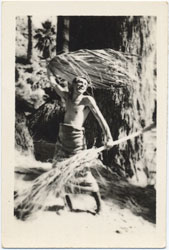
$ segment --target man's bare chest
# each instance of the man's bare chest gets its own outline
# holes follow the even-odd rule
[[[66,112],[70,114],[76,114],[74,115],[87,114],[88,112],[88,108],[85,104],[83,100],[77,101],[68,100],[66,103]]]
[[[66,106],[66,111],[70,113],[74,113],[77,114],[85,112],[86,108],[85,105],[81,104],[76,104],[68,102],[70,103],[67,105]]]

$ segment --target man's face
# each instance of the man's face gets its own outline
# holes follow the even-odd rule
[[[88,86],[87,80],[84,79],[79,77],[79,78],[76,79],[76,83],[73,84],[73,90],[77,93],[82,94],[87,90],[87,86]]]

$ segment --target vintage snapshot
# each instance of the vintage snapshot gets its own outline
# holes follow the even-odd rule
[[[2,86],[7,86],[2,92],[4,103],[2,112],[9,125],[8,119],[13,119],[6,131],[13,130],[6,140],[13,154],[6,153],[3,166],[3,221],[3,247],[20,247],[24,248],[39,247],[84,247],[100,248],[131,247],[165,247],[165,182],[166,160],[166,115],[167,95],[166,57],[161,58],[167,47],[167,39],[160,37],[160,32],[167,27],[167,4],[157,3],[152,11],[151,4],[133,4],[133,13],[124,9],[125,5],[133,3],[118,4],[110,2],[106,5],[100,1],[98,15],[95,10],[97,3],[81,2],[76,6],[77,2],[55,2],[49,5],[45,2],[39,3],[21,3],[19,11],[15,2],[4,5],[4,20],[14,11],[7,24],[10,29],[10,19],[12,24],[11,30],[12,34],[3,53],[3,79]],[[8,203],[4,196],[9,194]],[[113,3],[117,9],[113,13]],[[8,58],[13,62],[8,66]],[[4,104],[8,102],[12,110]],[[7,52],[9,43],[12,48]],[[163,118],[158,119],[163,111]],[[7,35],[3,42],[7,42]],[[9,58],[9,51],[13,51]],[[11,75],[10,82],[7,75]],[[14,91],[7,91],[12,87]],[[144,6],[148,11],[144,12]]]

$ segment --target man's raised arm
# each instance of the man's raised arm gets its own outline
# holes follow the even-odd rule
[[[57,83],[54,76],[52,72],[47,68],[47,75],[50,81],[51,86],[61,98],[66,99],[68,95],[68,91],[65,91],[65,89]]]
[[[88,105],[90,109],[94,115],[95,117],[98,121],[101,127],[104,134],[106,140],[105,142],[106,146],[110,148],[112,145],[113,141],[111,133],[108,125],[102,114],[97,105],[93,97],[88,96]]]

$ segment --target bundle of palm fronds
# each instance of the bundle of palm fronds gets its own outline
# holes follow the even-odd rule
[[[125,55],[120,52],[109,49],[94,50],[90,50],[84,49],[86,50],[81,50],[73,52],[68,53],[64,53],[55,57],[49,62],[48,66],[55,76],[59,76],[69,82],[71,82],[77,76],[86,76],[86,77],[94,88],[103,88],[110,89],[113,87],[123,87],[129,86],[131,81],[136,81],[135,77],[130,70],[129,64],[129,60],[125,56]]]
[[[97,158],[99,153],[105,149],[104,145],[102,147],[85,150],[67,159],[62,161],[55,164],[55,168],[53,168],[47,172],[44,173],[40,176],[34,180],[32,186],[22,192],[18,196],[15,200],[15,210],[17,217],[24,220],[31,214],[41,208],[42,208],[45,201],[48,196],[52,194],[56,197],[61,196],[59,195],[64,195],[66,185],[69,185],[69,181],[77,175],[75,174],[84,169],[85,166],[92,167],[97,167],[91,162]],[[148,131],[154,128],[155,124],[152,124],[144,129],[125,137],[120,139],[113,142],[113,146],[140,135],[140,134]]]
[[[17,214],[17,217],[21,219],[25,219],[31,214],[41,208],[42,208],[45,201],[48,195],[53,195],[57,197],[64,195],[66,185],[68,185],[70,189],[72,185],[68,183],[70,179],[76,176],[76,173],[84,169],[84,167],[93,165],[90,163],[98,157],[99,150],[93,149],[85,150],[67,159],[62,161],[55,164],[55,168],[51,168],[49,171],[42,174],[37,178],[33,182],[32,186],[24,190],[16,197],[15,202],[15,214]]]

